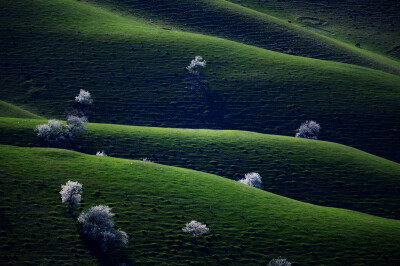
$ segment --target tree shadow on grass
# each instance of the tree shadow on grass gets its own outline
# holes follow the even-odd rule
[[[84,237],[80,233],[85,249],[89,251],[90,255],[96,258],[99,263],[99,265],[133,265],[135,264],[132,260],[128,259],[128,254],[126,249],[122,248],[114,247],[105,252],[102,250],[101,246],[98,242],[90,240]]]

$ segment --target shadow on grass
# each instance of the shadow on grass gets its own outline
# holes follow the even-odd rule
[[[89,251],[91,256],[95,257],[98,261],[100,265],[133,265],[135,264],[132,260],[128,259],[127,251],[123,247],[117,248],[119,247],[114,247],[105,252],[102,249],[99,242],[93,241],[86,238],[80,233],[81,238],[84,245],[85,249]]]

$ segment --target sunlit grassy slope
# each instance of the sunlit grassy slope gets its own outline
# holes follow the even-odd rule
[[[386,53],[375,53],[365,50],[364,42],[360,40],[344,43],[337,39],[335,35],[328,32],[310,27],[300,27],[298,26],[310,21],[314,22],[315,18],[309,12],[309,17],[300,17],[299,21],[292,19],[283,19],[271,16],[266,9],[258,10],[265,5],[274,7],[274,4],[256,0],[242,1],[210,0],[200,0],[196,1],[186,0],[168,0],[164,1],[150,0],[146,1],[134,0],[121,1],[111,0],[89,0],[89,2],[102,4],[113,10],[121,10],[126,13],[150,19],[160,20],[177,28],[214,35],[276,51],[303,56],[363,65],[385,70],[394,73],[400,74],[400,64],[398,60],[390,59]],[[297,2],[290,1],[285,4],[291,6],[292,16],[296,16]],[[391,44],[400,41],[400,36],[395,32],[384,32],[391,33]],[[367,4],[365,0],[361,0],[356,3],[352,2],[346,6],[353,6],[353,9]],[[350,29],[354,28],[351,18],[346,18],[345,25]],[[363,42],[362,49],[354,47],[357,42]],[[344,25],[337,27],[330,27],[340,32]],[[325,13],[326,16],[333,17],[332,10]],[[371,32],[366,31],[362,37],[370,36]],[[397,16],[395,11],[388,11],[393,16]],[[308,6],[314,7],[314,4],[308,2]],[[305,8],[306,3],[299,6]],[[375,28],[376,33],[382,31]],[[379,41],[375,37],[375,44]],[[385,17],[384,13],[379,17]],[[390,20],[389,17],[383,20]],[[379,20],[380,24],[385,23]],[[246,8],[249,3],[250,8]],[[317,22],[321,21],[317,17]],[[337,19],[342,18],[338,15]]]
[[[193,169],[215,174],[236,180],[240,179],[248,172],[259,172],[263,179],[263,189],[278,194],[299,200],[327,206],[341,207],[390,218],[400,218],[400,200],[398,196],[400,192],[400,164],[389,161],[349,147],[333,143],[240,131],[222,131],[139,127],[99,124],[90,124],[88,135],[76,149],[91,154],[103,150],[110,156],[139,159],[146,158],[159,163]],[[33,130],[36,125],[47,121],[0,118],[0,143],[24,146],[36,146],[40,144]]]
[[[119,265],[123,262],[134,264],[162,264],[187,265],[191,263],[212,264],[266,264],[272,257],[285,256],[297,265],[353,265],[357,264],[394,265],[400,263],[400,222],[346,210],[316,206],[285,198],[214,175],[151,163],[87,155],[64,150],[0,146],[0,180],[1,244],[0,259],[2,265],[40,265],[44,264],[59,265],[91,265],[104,263]],[[116,225],[129,234],[131,241],[123,253],[111,256],[112,260],[98,259],[89,253],[82,243],[74,219],[68,215],[58,193],[61,184],[71,179],[83,183],[83,203],[75,215],[84,208],[99,204],[106,204],[113,207]],[[207,224],[211,231],[210,235],[198,239],[196,244],[191,236],[183,234],[181,228],[192,218]]]
[[[307,119],[317,120],[322,126],[321,139],[343,143],[396,161],[400,161],[400,149],[392,149],[398,146],[400,122],[400,96],[399,91],[400,77],[371,69],[350,65],[286,55],[221,39],[160,28],[134,17],[124,17],[79,1],[42,0],[14,1],[6,0],[1,2],[0,30],[2,37],[0,41],[1,99],[41,110],[40,116],[64,118],[64,112],[80,89],[87,89],[92,93],[95,103],[95,114],[90,121],[111,123],[176,127],[241,129],[281,135],[292,135],[301,122]],[[185,67],[195,55],[202,55],[209,63],[204,73],[213,96],[205,100],[197,94],[187,90]]]
[[[41,119],[41,117],[27,111],[16,106],[5,102],[0,100],[0,117],[9,117],[22,118],[26,118]]]
[[[331,0],[307,1],[309,0],[290,1],[268,0],[231,0],[229,1],[282,19],[302,26],[309,30],[344,41],[353,45],[359,42],[362,49],[368,49],[384,55],[399,59],[400,57],[400,48],[399,44],[400,38],[399,32],[400,22],[398,18],[400,11],[400,5],[399,1],[393,0],[349,0],[345,1]]]

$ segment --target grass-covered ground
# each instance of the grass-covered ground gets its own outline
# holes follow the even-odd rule
[[[255,0],[245,1],[205,0],[192,1],[188,0],[168,0],[161,2],[154,0],[143,1],[137,0],[118,1],[114,0],[89,0],[88,2],[101,4],[112,10],[117,10],[153,21],[154,20],[161,24],[167,24],[186,31],[200,32],[209,35],[213,35],[236,41],[261,47],[267,49],[297,55],[362,65],[384,70],[394,73],[400,74],[400,62],[381,51],[377,53],[366,50],[364,46],[364,40],[370,32],[366,31],[363,35],[364,39],[353,42],[343,42],[334,35],[326,31],[311,27],[303,27],[303,24],[307,25],[314,21],[320,22],[320,18],[306,17],[283,19],[270,15],[266,9],[258,10],[265,5],[261,1]],[[335,19],[345,21],[345,25],[339,25],[335,24],[329,27],[333,32],[340,32],[343,27],[350,29],[356,27],[350,24],[359,18],[352,18],[343,19],[340,13]],[[387,11],[392,16],[382,19],[376,27],[383,24],[385,29],[389,28],[396,29],[394,22],[389,22],[386,26],[384,21],[396,20],[396,11]],[[297,4],[291,1],[286,4],[292,7],[290,11],[292,16],[297,16],[296,8],[300,9],[305,6],[315,6],[309,2]],[[378,2],[371,6],[367,1],[362,0],[357,3],[352,2],[346,4],[351,10],[364,5],[368,5],[372,8],[379,5]],[[388,37],[387,33],[391,33],[391,44],[393,45],[400,40],[400,36],[395,32],[387,31],[384,36]],[[357,42],[363,42],[363,49],[354,47]],[[378,41],[380,34],[374,38],[375,43],[383,42],[382,38]],[[324,14],[329,17],[333,16],[332,9]],[[266,3],[267,6],[273,7],[274,3]],[[372,28],[378,33],[382,31]],[[381,19],[386,14],[381,14]],[[325,8],[329,10],[329,5]],[[308,15],[313,16],[313,12]],[[357,24],[361,24],[358,20]]]
[[[21,118],[42,119],[40,116],[36,115],[25,110],[16,106],[5,102],[0,100],[0,117],[8,117]]]
[[[0,146],[0,194],[1,229],[0,260],[2,265],[75,265],[118,264],[124,262],[131,264],[163,264],[186,265],[193,263],[208,264],[266,264],[271,258],[285,256],[296,265],[372,265],[396,265],[400,263],[400,222],[341,209],[321,207],[288,199],[217,176],[153,163],[87,155],[65,150]],[[112,257],[112,261],[97,257],[89,252],[80,239],[74,219],[68,215],[58,193],[61,185],[68,180],[77,180],[83,184],[83,204],[76,213],[93,205],[106,204],[113,207],[116,225],[128,233],[131,238],[127,250]],[[199,238],[197,244],[190,236],[183,233],[180,229],[192,218],[207,224],[211,232],[208,236]]]
[[[362,49],[367,49],[393,58],[398,60],[400,58],[399,33],[400,22],[398,18],[400,11],[400,3],[395,0],[349,0],[345,1],[331,0],[322,0],[316,1],[300,0],[295,2],[291,1],[268,0],[229,0],[232,2],[282,19],[302,26],[308,29],[324,35],[333,37],[353,45],[359,42]]]
[[[316,120],[322,127],[320,138],[352,146],[399,162],[400,149],[392,149],[398,146],[400,122],[399,91],[400,77],[382,72],[357,66],[281,54],[223,39],[167,29],[164,25],[159,27],[140,18],[120,15],[79,1],[42,0],[14,1],[1,1],[0,18],[1,45],[0,60],[1,64],[0,99],[26,106],[35,113],[48,118],[64,118],[64,112],[81,88],[91,91],[95,102],[94,115],[90,120],[96,122],[171,127],[237,129],[292,136],[301,122],[308,119]],[[213,96],[206,99],[186,89],[186,67],[195,55],[202,55],[209,63],[204,72]]]
[[[0,0],[0,174],[0,265],[125,265],[266,265],[272,258],[287,257],[294,265],[400,265],[400,220],[400,201],[400,93],[399,3],[393,0],[306,1],[256,0],[125,0]],[[129,234],[131,243],[123,251],[106,256],[82,241],[75,219],[83,209],[100,204],[112,206],[117,227]],[[64,119],[79,105],[74,100],[80,89],[89,90],[95,103],[88,111],[89,132],[67,150],[43,148],[33,129],[53,118]],[[60,200],[60,186],[69,180],[80,181],[84,189],[82,206],[71,215]],[[206,68],[200,70],[207,89],[195,91],[189,89],[187,65],[198,54],[208,62]],[[320,141],[290,137],[304,120],[316,120],[321,126]],[[195,240],[180,230],[192,219],[208,224],[211,234]],[[249,172],[259,172],[262,177],[262,190],[235,182]],[[103,149],[109,157],[93,156]]]
[[[104,150],[109,156],[137,159],[147,158],[159,163],[193,169],[215,174],[235,180],[243,178],[244,174],[252,171],[260,173],[263,179],[263,189],[287,197],[326,206],[346,208],[381,216],[400,219],[400,200],[398,196],[400,189],[400,164],[342,145],[328,142],[240,131],[202,130],[143,127],[102,124],[89,124],[89,135],[78,145],[77,149],[88,154],[94,154],[98,151]],[[42,146],[33,130],[37,124],[47,123],[45,120],[36,120],[0,118],[0,139],[2,144],[25,146]]]

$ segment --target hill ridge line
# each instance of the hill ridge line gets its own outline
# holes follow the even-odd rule
[[[332,60],[311,57],[307,56],[286,54],[282,52],[272,50],[253,44],[248,44],[237,40],[233,40],[224,36],[214,35],[187,29],[183,30],[174,28],[167,30],[190,34],[197,34],[208,37],[212,37],[234,42],[240,44],[247,45],[251,47],[259,48],[271,52],[275,52],[281,54],[300,57],[304,58],[321,60],[325,62],[331,62],[348,64],[349,65],[363,67],[380,71],[398,76],[400,75],[400,62],[381,54],[378,54],[372,51],[361,49],[343,41],[315,32],[309,30],[300,26],[287,22],[282,19],[260,11],[234,3],[228,0],[208,0],[208,3],[215,5],[219,5],[215,3],[221,3],[224,7],[232,9],[240,9],[247,14],[253,14],[259,18],[266,18],[266,20],[288,28],[298,32],[300,32],[316,40],[324,41],[328,46],[338,47],[342,50],[348,52],[355,53],[360,59],[374,62],[382,67],[381,68],[377,67],[361,65],[360,64],[348,63]],[[143,18],[127,14],[117,12],[110,7],[105,7],[91,2],[87,2],[88,4],[93,6],[123,17],[126,18]],[[150,27],[165,30],[162,25],[154,24],[149,24]],[[165,22],[160,19],[159,21]]]

